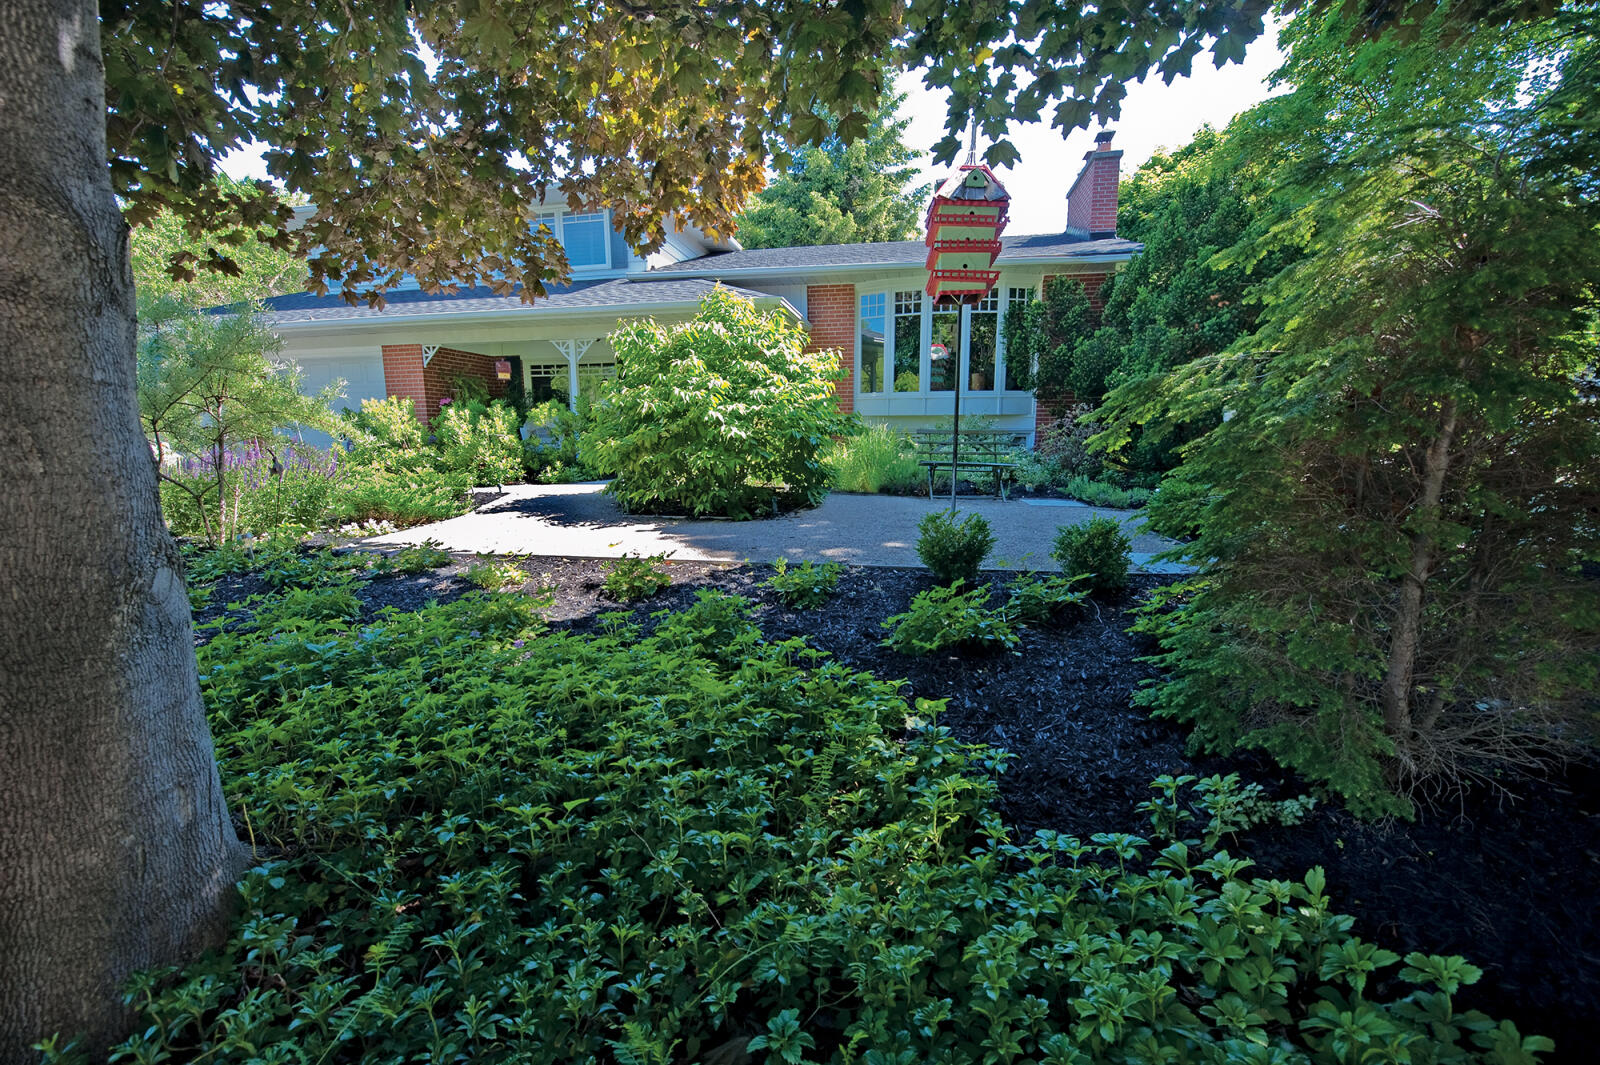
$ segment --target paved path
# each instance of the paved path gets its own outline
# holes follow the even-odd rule
[[[626,553],[658,554],[686,560],[769,562],[776,558],[829,560],[867,566],[917,566],[917,524],[926,513],[949,506],[948,500],[931,502],[925,498],[833,493],[817,508],[760,521],[691,520],[623,514],[596,483],[569,485],[520,485],[468,515],[366,540],[374,546],[415,544],[432,539],[451,551],[614,559]],[[1121,520],[1133,540],[1135,569],[1172,571],[1172,566],[1151,564],[1149,556],[1170,546],[1169,541],[1141,531],[1140,512],[1096,508],[1060,501],[1002,501],[980,497],[960,497],[957,513],[977,512],[987,517],[998,541],[986,568],[1056,570],[1049,553],[1057,528],[1102,515]]]

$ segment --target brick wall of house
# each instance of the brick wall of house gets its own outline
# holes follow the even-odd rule
[[[1045,275],[1042,285],[1047,286],[1060,277],[1069,277],[1083,284],[1090,305],[1092,324],[1097,325],[1104,308],[1103,286],[1112,275],[1108,273],[1089,274]],[[1035,405],[1035,433],[1057,422],[1069,406],[1076,402],[1076,398],[1070,394],[1051,403],[1039,401]]]
[[[811,324],[808,352],[835,349],[840,353],[842,376],[834,380],[835,393],[840,410],[849,414],[854,408],[854,353],[856,337],[856,292],[853,284],[807,286],[807,316]]]
[[[440,399],[451,396],[455,379],[462,377],[476,378],[484,382],[492,398],[504,398],[508,382],[499,381],[494,371],[494,357],[457,349],[440,347],[424,367],[422,345],[384,345],[383,352],[386,388],[389,395],[409,396],[413,401],[417,417],[425,424],[438,412]]]

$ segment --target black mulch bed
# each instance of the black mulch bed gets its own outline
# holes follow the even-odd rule
[[[523,569],[556,587],[552,627],[593,632],[600,613],[630,608],[642,623],[655,611],[687,607],[700,587],[736,593],[756,601],[755,619],[770,638],[801,636],[855,668],[906,681],[906,696],[949,699],[940,722],[964,740],[1000,746],[1013,754],[1000,784],[1000,810],[1024,833],[1045,827],[1082,836],[1105,831],[1143,832],[1149,825],[1137,811],[1156,775],[1238,773],[1280,799],[1311,790],[1260,757],[1198,758],[1186,755],[1184,730],[1128,707],[1130,692],[1153,671],[1136,659],[1151,647],[1126,631],[1130,608],[1157,580],[1143,577],[1123,600],[1095,604],[1055,630],[1027,629],[1017,654],[905,656],[879,646],[882,619],[905,610],[912,596],[932,584],[924,570],[847,567],[834,597],[817,611],[788,610],[762,584],[770,569],[694,562],[670,563],[674,584],[659,596],[629,608],[601,596],[604,561],[531,557]],[[1325,801],[1298,827],[1260,826],[1230,848],[1255,860],[1260,876],[1299,877],[1313,864],[1325,867],[1334,901],[1356,919],[1358,933],[1391,949],[1463,954],[1486,971],[1484,981],[1460,994],[1461,1004],[1514,1020],[1523,1031],[1557,1039],[1556,1062],[1590,1061],[1588,1042],[1600,1025],[1600,935],[1595,920],[1600,897],[1600,775],[1594,766],[1577,766],[1553,779],[1515,782],[1516,802],[1484,790],[1422,814],[1415,823],[1364,824]],[[407,611],[472,590],[457,575],[471,559],[463,555],[454,566],[424,576],[375,578],[359,592],[369,613],[388,605]],[[226,603],[263,588],[248,576],[221,582],[200,619],[217,616]]]

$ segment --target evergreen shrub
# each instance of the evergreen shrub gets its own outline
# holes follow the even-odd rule
[[[1131,560],[1131,542],[1124,532],[1120,522],[1110,518],[1096,517],[1084,523],[1061,527],[1056,534],[1052,554],[1065,573],[1082,576],[1093,591],[1100,592],[1116,592],[1126,588]]]
[[[931,571],[939,584],[948,585],[959,580],[975,582],[982,564],[993,548],[995,539],[988,521],[979,514],[971,513],[958,522],[948,511],[942,509],[928,513],[919,523],[918,555],[923,564]]]

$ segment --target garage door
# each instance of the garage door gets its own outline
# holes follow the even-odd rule
[[[386,395],[381,354],[376,353],[366,354],[354,354],[316,358],[304,357],[296,359],[302,372],[302,389],[309,394],[315,394],[337,380],[344,380],[344,398],[335,404],[336,408],[359,409],[364,398],[383,399]]]

